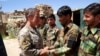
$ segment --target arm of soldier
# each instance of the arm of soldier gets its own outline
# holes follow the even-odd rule
[[[79,39],[80,37],[79,33],[80,35],[79,28],[74,28],[76,29],[72,29],[69,33],[69,35],[64,38],[68,37],[68,40],[66,42],[67,47],[71,48],[72,50],[72,48],[77,46],[77,43],[81,40]]]
[[[69,50],[71,49],[67,47],[66,48],[66,44],[64,44],[64,40],[63,37],[60,37],[58,41],[57,41],[53,47],[53,49],[49,50],[49,52],[57,55],[63,53],[64,53]]]
[[[29,55],[31,55],[36,56],[40,54],[41,50],[33,48],[31,46],[32,42],[31,44],[31,38],[30,40],[29,35],[26,34],[24,35],[19,36],[19,43],[20,47],[24,53],[24,54]]]
[[[64,45],[64,41],[63,37],[59,37],[54,44],[54,45],[49,47],[49,49],[53,49],[58,48]]]
[[[68,37],[68,40],[64,42],[66,43],[61,47],[57,49],[58,53],[63,53],[68,52],[74,48],[74,47],[78,47],[76,46],[77,44],[78,39],[77,41],[78,37],[79,31],[78,29],[74,29],[70,32],[69,36],[66,35],[64,39],[67,37]]]
[[[69,51],[70,50],[74,47],[75,47],[76,44],[78,40],[77,40],[79,32],[79,29],[77,27],[76,29],[72,29],[70,32],[70,34],[69,38],[67,42],[65,41],[67,43],[64,43],[64,38],[62,34],[61,35],[58,39],[58,40],[55,44],[55,46],[54,44],[55,49],[50,50],[50,52],[54,52],[56,54],[64,53]],[[68,37],[67,35],[66,37]],[[58,48],[56,48],[56,47],[57,47]]]
[[[50,53],[57,54],[55,55],[66,53],[68,50],[72,49],[65,46],[63,46],[61,47],[49,50]]]
[[[70,41],[68,41],[70,42],[66,44],[54,49],[51,49],[50,52],[56,54],[61,54],[69,51],[75,46],[76,42],[72,40]],[[59,43],[59,45],[60,45],[60,44]]]
[[[57,38],[53,46],[52,46],[48,49],[53,49],[58,48],[64,45],[64,39],[63,35],[62,30],[60,32],[60,29],[57,33],[56,38],[57,36]]]
[[[55,44],[49,47],[49,50],[56,48],[60,46],[60,44],[57,40],[55,43]]]

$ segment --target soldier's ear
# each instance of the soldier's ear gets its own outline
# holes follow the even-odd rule
[[[100,24],[100,15],[99,13],[96,17],[97,20]]]
[[[30,20],[34,17],[30,15],[31,16],[27,16],[27,19]]]
[[[70,14],[67,14],[67,16],[66,16],[69,20],[71,18]]]
[[[99,17],[98,20],[99,18],[99,23],[100,23],[100,13],[98,17]]]

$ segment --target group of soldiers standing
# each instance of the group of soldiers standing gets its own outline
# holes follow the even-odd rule
[[[25,13],[26,19],[27,20],[25,25],[19,32],[18,37],[19,45],[22,51],[23,52],[19,55],[22,56],[100,56],[100,4],[98,3],[93,3],[89,5],[84,9],[84,15],[83,20],[85,21],[86,25],[86,27],[81,30],[78,26],[71,21],[72,11],[70,7],[66,5],[59,8],[57,12],[58,17],[60,22],[63,27],[60,29],[56,26],[55,21],[56,21],[55,16],[53,13],[48,15],[48,16],[43,15],[41,16],[40,17],[39,12],[41,11],[36,8],[31,8],[27,9]]]

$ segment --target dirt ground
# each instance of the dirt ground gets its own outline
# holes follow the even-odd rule
[[[4,43],[6,48],[7,54],[9,56],[19,56],[20,52],[21,52],[19,47],[18,40],[16,39],[4,39]]]

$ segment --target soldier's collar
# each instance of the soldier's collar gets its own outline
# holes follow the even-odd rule
[[[64,29],[64,33],[65,35],[67,31],[72,28],[73,23],[70,22],[70,23],[65,26]]]
[[[89,34],[89,30],[93,35],[94,34],[99,30],[96,28],[91,28],[90,31],[87,26],[84,31],[84,35],[88,35]]]
[[[97,28],[92,28],[91,30],[92,34],[95,34],[97,32]]]
[[[71,22],[68,24],[67,24],[65,28],[69,28],[70,29],[71,28],[73,23]]]
[[[35,32],[33,31],[37,29],[35,28],[30,27],[32,26],[27,25],[25,26],[30,30],[28,31]]]

